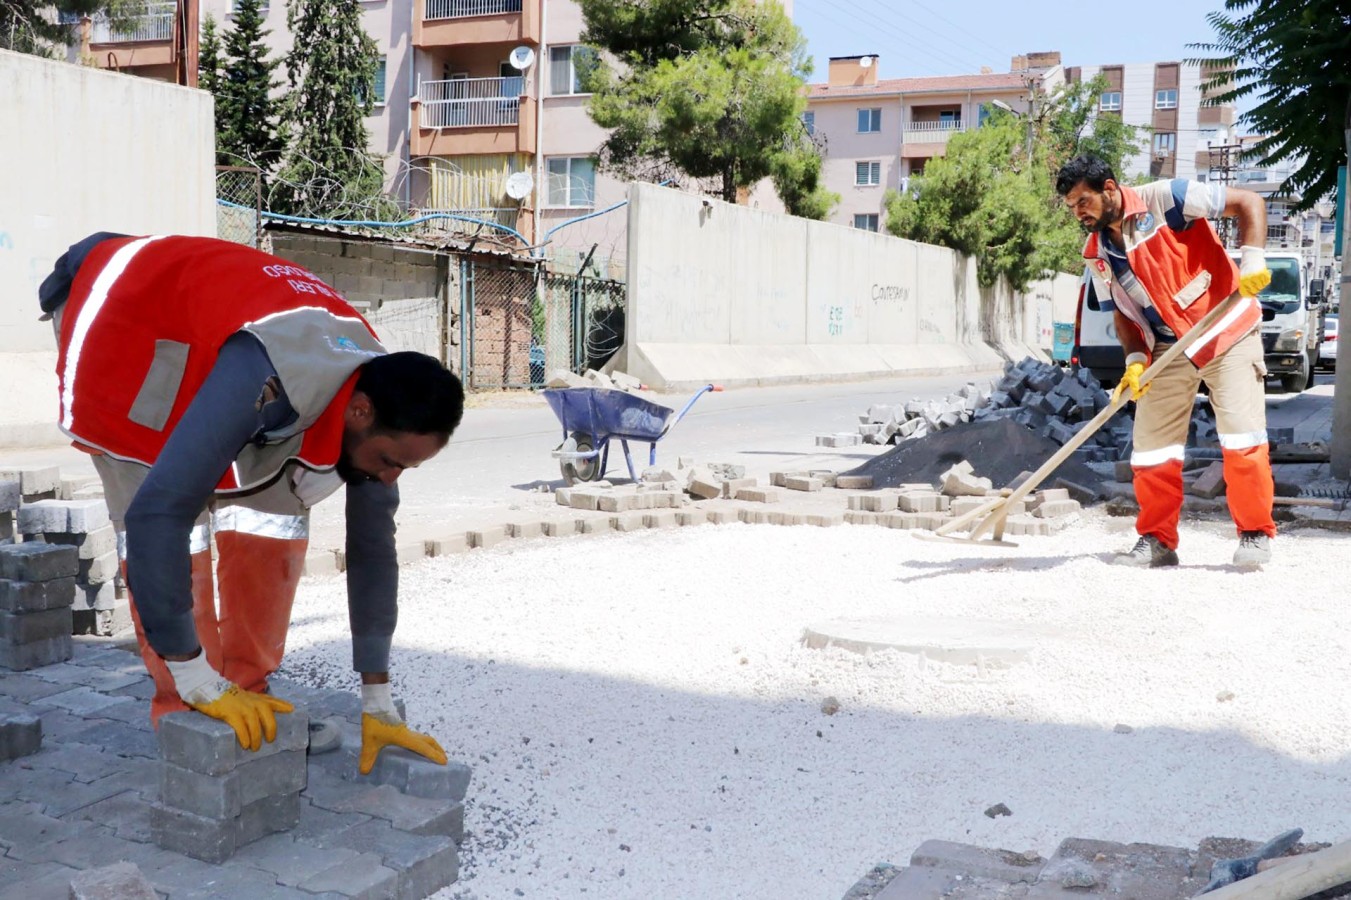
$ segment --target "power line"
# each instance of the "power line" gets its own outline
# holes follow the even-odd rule
[[[917,44],[906,48],[913,50],[945,65],[954,65],[961,71],[969,71],[973,69],[971,62],[962,60]],[[853,19],[859,14],[872,18],[865,10],[856,6],[852,9],[848,9],[833,0],[820,0]],[[876,28],[887,32],[892,36],[903,41],[910,41],[913,36],[902,33],[884,21],[873,21],[872,25]],[[856,0],[846,0],[846,2],[856,2]],[[978,71],[979,65],[973,68]]]

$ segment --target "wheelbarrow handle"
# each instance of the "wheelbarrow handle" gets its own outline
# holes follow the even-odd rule
[[[678,414],[671,419],[663,430],[662,435],[666,433],[687,414],[696,402],[703,394],[711,392],[723,392],[723,386],[712,384],[707,384],[695,392]]]

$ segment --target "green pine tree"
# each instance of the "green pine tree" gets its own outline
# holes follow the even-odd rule
[[[226,165],[253,165],[267,173],[281,159],[282,143],[278,135],[279,109],[272,92],[282,83],[272,77],[281,61],[268,59],[265,38],[271,33],[263,27],[261,0],[239,0],[234,12],[234,27],[224,33],[222,66],[216,92],[216,112],[218,163]]]
[[[740,191],[771,175],[789,212],[821,218],[839,198],[820,188],[820,152],[800,122],[806,106],[804,86],[811,69],[803,36],[776,0],[653,0],[641,4],[626,0],[579,0],[586,24],[583,41],[606,51],[619,65],[601,60],[586,79],[592,93],[589,110],[593,120],[611,131],[599,154],[602,167],[628,178],[681,174],[714,182],[714,194],[734,203]]]
[[[204,17],[199,43],[198,66],[198,87],[216,97],[221,79],[222,49],[221,38],[215,18],[209,14]],[[219,132],[219,109],[217,105],[217,129]]]
[[[295,42],[286,59],[290,89],[284,105],[290,136],[280,175],[272,193],[274,209],[333,218],[356,218],[388,215],[390,202],[382,196],[383,174],[379,164],[367,151],[369,136],[363,120],[369,114],[374,98],[374,81],[379,59],[378,47],[361,26],[359,0],[288,0],[288,24]]]

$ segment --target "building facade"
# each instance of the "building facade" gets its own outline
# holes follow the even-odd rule
[[[1032,54],[1015,58],[1010,72],[924,78],[878,79],[879,59],[875,56],[837,57],[829,61],[827,82],[809,86],[806,124],[823,146],[825,186],[843,198],[829,218],[835,223],[879,232],[885,223],[884,197],[888,189],[907,190],[910,177],[922,175],[927,161],[945,154],[950,136],[980,126],[992,106],[1001,106],[1021,115],[1027,112],[1036,92],[1047,90],[1063,81],[1058,54]]]

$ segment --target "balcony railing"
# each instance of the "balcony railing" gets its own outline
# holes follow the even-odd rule
[[[516,125],[519,119],[520,99],[524,89],[524,79],[520,77],[501,77],[497,78],[477,78],[422,82],[419,91],[421,110],[419,121],[420,127],[432,129]]]
[[[116,24],[101,16],[92,20],[91,44],[170,41],[173,37],[174,19],[177,4],[173,2],[150,2]]]
[[[966,130],[965,122],[959,121],[913,121],[905,124],[903,131],[903,140],[914,142],[944,142],[953,133]]]
[[[424,0],[424,20],[448,19],[522,12],[522,0]]]

